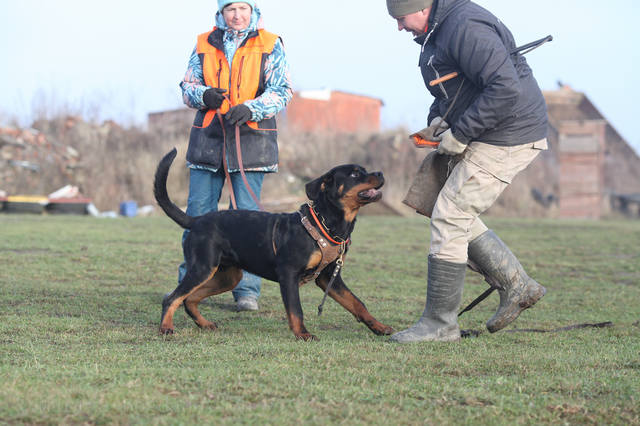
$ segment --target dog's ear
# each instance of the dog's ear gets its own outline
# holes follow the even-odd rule
[[[320,193],[325,191],[328,186],[332,184],[333,180],[333,175],[328,173],[306,184],[305,189],[308,199],[313,200],[317,200],[320,195]]]
[[[309,200],[317,200],[318,196],[322,189],[323,178],[321,177],[320,177],[306,184],[305,187],[306,194]]]

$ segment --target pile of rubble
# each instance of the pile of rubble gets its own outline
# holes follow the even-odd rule
[[[0,191],[4,191],[4,197],[29,196],[45,197],[58,189],[70,186],[78,188],[77,198],[90,199],[99,211],[117,211],[120,203],[134,199],[141,207],[154,203],[151,185],[157,162],[163,153],[179,142],[164,135],[152,135],[137,128],[125,128],[112,121],[106,121],[101,123],[89,122],[75,116],[65,116],[52,119],[38,120],[32,124],[30,128],[0,127]]]
[[[71,146],[64,144],[36,129],[20,129],[12,127],[0,127],[0,184],[5,192],[34,195],[48,192],[53,187],[59,187],[65,184],[76,182],[75,175],[80,162],[80,153]]]

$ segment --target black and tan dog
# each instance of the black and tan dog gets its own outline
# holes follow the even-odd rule
[[[327,260],[327,250],[344,255],[360,207],[381,198],[380,188],[384,182],[383,173],[367,173],[365,169],[357,165],[345,165],[336,167],[321,177],[307,184],[305,189],[311,203],[303,205],[299,212],[279,214],[242,210],[228,210],[210,213],[197,217],[190,217],[171,202],[167,194],[166,183],[170,166],[176,155],[175,148],[161,160],[155,175],[154,191],[157,202],[168,216],[182,227],[190,230],[184,242],[184,253],[187,271],[182,281],[173,292],[164,297],[160,333],[169,334],[174,331],[173,316],[177,308],[184,302],[185,309],[200,328],[217,329],[216,324],[205,319],[198,310],[198,303],[207,297],[232,290],[241,279],[243,270],[279,283],[290,327],[296,337],[305,340],[317,339],[305,329],[298,287],[313,277],[319,287],[325,291],[334,275],[328,294],[377,335],[389,335],[394,330],[378,321],[367,311],[365,306],[345,285],[339,272],[334,274],[336,262],[341,263],[342,257]]]

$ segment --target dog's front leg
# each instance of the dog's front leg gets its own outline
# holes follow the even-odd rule
[[[280,280],[280,288],[282,297],[287,314],[288,321],[290,328],[296,337],[298,339],[306,341],[313,340],[318,340],[318,338],[308,332],[303,322],[303,313],[300,300],[298,280],[293,276],[289,276],[286,278]]]
[[[389,335],[394,332],[393,328],[385,325],[376,320],[368,311],[364,303],[357,298],[347,287],[344,283],[339,272],[335,278],[329,291],[329,296],[354,315],[358,322],[363,322],[371,331],[377,335]],[[333,269],[332,265],[329,265],[320,275],[316,280],[316,283],[324,292],[328,285]]]

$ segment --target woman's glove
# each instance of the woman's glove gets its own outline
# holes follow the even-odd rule
[[[210,109],[218,109],[222,104],[225,98],[224,97],[225,89],[217,88],[209,88],[204,92],[203,97],[203,101],[206,106]]]
[[[238,104],[230,109],[225,116],[228,122],[233,125],[241,125],[245,123],[251,119],[252,113],[248,106],[242,104]]]
[[[441,136],[441,140],[438,146],[438,153],[449,155],[456,155],[462,153],[467,147],[467,145],[457,140],[452,133],[451,129],[447,129]]]

